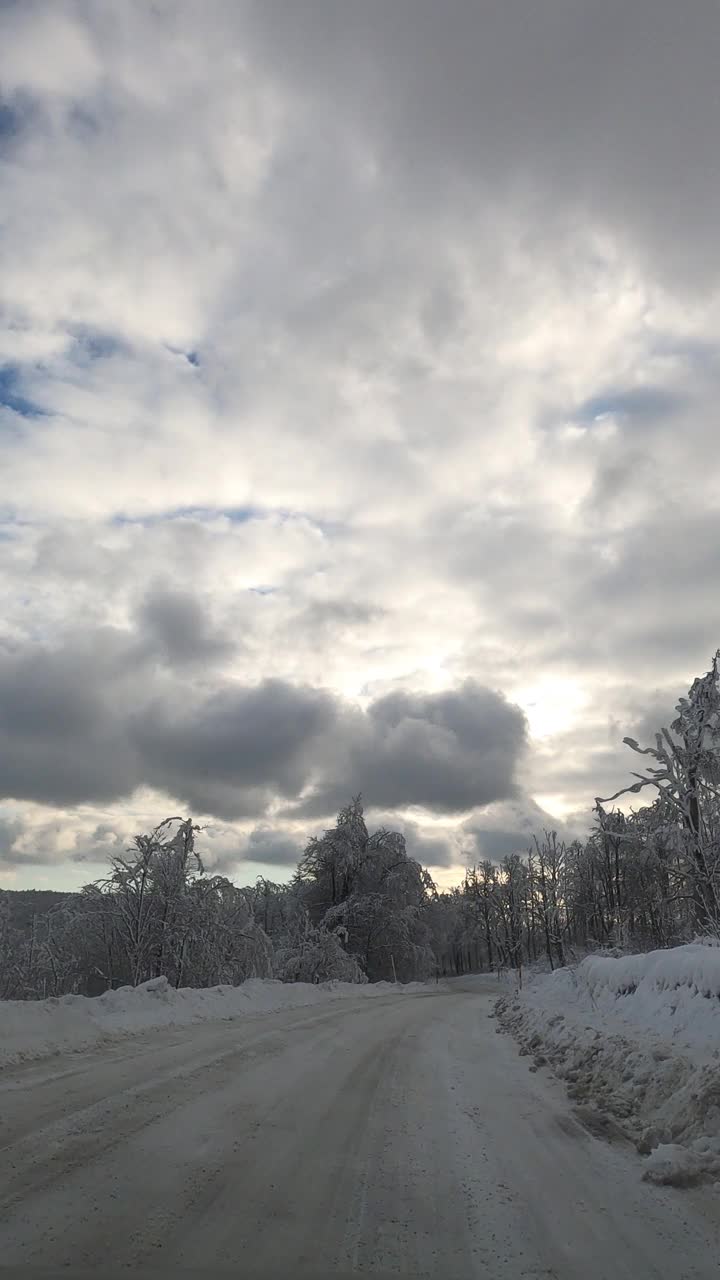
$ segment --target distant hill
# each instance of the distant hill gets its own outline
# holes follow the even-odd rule
[[[71,893],[49,890],[0,890],[0,903],[7,902],[9,906],[10,922],[14,927],[24,932],[29,932],[32,926],[33,917],[42,915],[55,906],[69,898],[77,896]]]

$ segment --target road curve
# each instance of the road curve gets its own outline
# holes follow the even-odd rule
[[[488,979],[419,994],[350,1000],[231,1022],[144,1034],[100,1051],[58,1058],[0,1072],[0,1264],[45,1267],[241,1267],[242,1276],[365,1271],[434,1277],[490,1277],[494,1280],[552,1277],[556,1280],[709,1280],[718,1276],[720,1196],[658,1189],[642,1183],[636,1153],[592,1137],[576,1119],[559,1084],[518,1056],[514,1041],[496,1033],[490,1013],[496,989]]]

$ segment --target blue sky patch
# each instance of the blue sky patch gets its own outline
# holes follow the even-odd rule
[[[645,388],[610,389],[586,400],[579,408],[574,415],[575,420],[584,423],[591,423],[605,417],[628,418],[640,423],[655,421],[666,418],[678,411],[686,399],[675,392],[657,387],[643,387]]]
[[[720,346],[714,338],[689,337],[680,337],[670,334],[660,334],[654,340],[650,349],[653,356],[676,358],[685,362],[688,367],[701,371],[716,373],[720,364]]]
[[[45,410],[23,394],[19,366],[12,364],[0,365],[0,405],[10,409],[15,413],[23,417],[30,418],[44,416]]]
[[[10,103],[9,101],[0,99],[0,152],[5,147],[10,145],[19,135],[25,123],[27,112],[21,109],[16,102]]]
[[[15,135],[18,130],[19,122],[19,113],[8,104],[4,102],[0,102],[0,140]]]
[[[102,119],[88,108],[87,103],[73,103],[70,108],[67,117],[67,126],[70,132],[84,140],[91,138],[101,132],[103,125]]]
[[[75,328],[73,335],[72,359],[77,363],[85,364],[97,360],[109,358],[121,352],[126,352],[130,349],[126,344],[111,333],[86,327]]]
[[[259,508],[247,506],[234,508],[216,507],[181,507],[171,508],[162,512],[138,516],[128,515],[123,513],[117,514],[112,518],[112,523],[119,525],[150,525],[182,519],[194,519],[207,521],[224,517],[235,523],[244,523],[253,519],[266,517],[268,513]]]

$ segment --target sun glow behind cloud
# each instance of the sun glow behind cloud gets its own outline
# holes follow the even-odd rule
[[[523,710],[527,718],[531,737],[538,739],[546,739],[561,733],[565,733],[581,722],[583,710],[588,706],[589,696],[578,678],[546,676],[531,685],[513,688],[512,697]]]

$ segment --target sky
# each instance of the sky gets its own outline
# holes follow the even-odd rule
[[[207,866],[239,881],[288,878],[305,843],[360,791],[371,823],[396,826],[442,886],[460,880],[467,862],[523,849],[547,825],[571,836],[587,829],[594,799],[623,787],[634,764],[622,737],[652,735],[720,644],[720,464],[717,423],[720,382],[720,89],[720,7],[715,0],[445,0],[204,0],[3,0],[0,18],[0,888],[75,888],[101,875],[109,857],[171,813],[195,817]]]

